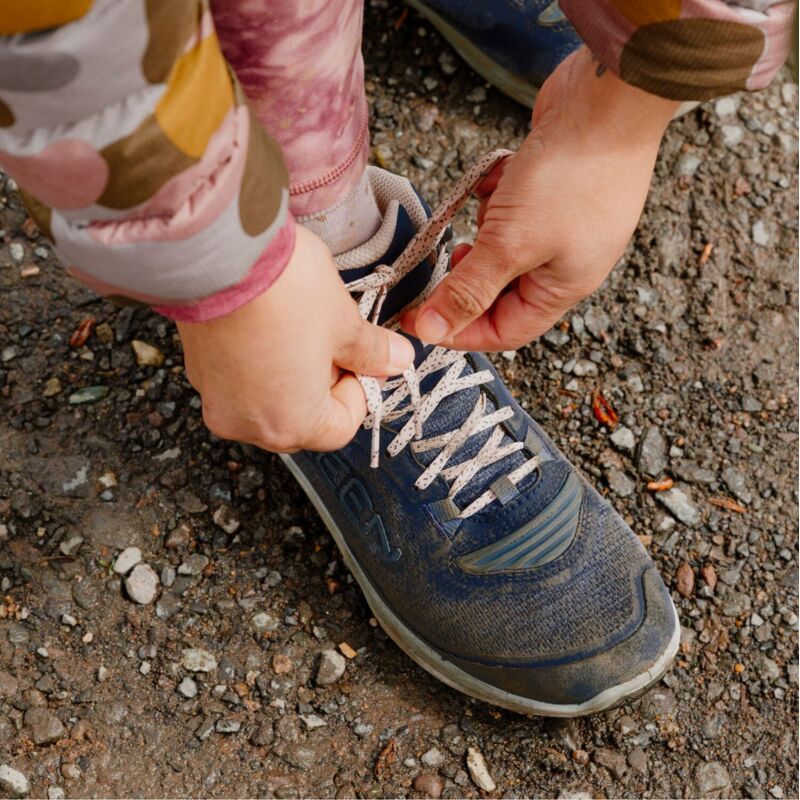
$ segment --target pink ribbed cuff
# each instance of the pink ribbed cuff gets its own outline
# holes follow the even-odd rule
[[[176,321],[196,323],[205,322],[228,314],[246,304],[265,291],[276,281],[288,263],[294,250],[295,240],[295,226],[294,219],[290,213],[285,224],[258,258],[242,281],[190,305],[164,306],[153,306],[154,311]]]

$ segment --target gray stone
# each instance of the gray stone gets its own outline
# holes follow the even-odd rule
[[[719,797],[728,793],[731,787],[731,778],[723,764],[719,762],[702,762],[695,770],[694,776],[699,798],[714,798]]]
[[[70,556],[74,555],[77,553],[84,541],[84,538],[78,534],[70,534],[61,541],[59,545],[59,549],[63,555]]]
[[[260,612],[252,617],[251,622],[252,628],[257,632],[267,632],[274,631],[279,625],[279,620],[267,612]]]
[[[30,790],[29,782],[25,775],[19,771],[6,764],[0,765],[0,789],[11,798],[21,798],[27,795]]]
[[[180,610],[182,604],[180,598],[171,593],[164,593],[159,599],[156,604],[156,616],[162,620],[167,620]]]
[[[683,153],[675,163],[674,172],[677,177],[690,177],[694,175],[698,168],[702,163],[702,159],[693,153]]]
[[[312,768],[317,762],[317,754],[314,749],[301,745],[288,746],[281,756],[292,766],[298,769],[306,771]]]
[[[737,97],[733,96],[725,96],[716,100],[714,108],[717,115],[722,117],[735,115],[739,107],[739,101]]]
[[[153,569],[147,564],[139,564],[132,571],[125,580],[125,587],[129,597],[135,602],[144,605],[152,603],[155,599],[158,592],[159,582],[159,578]]]
[[[655,426],[650,426],[645,432],[639,444],[636,460],[636,465],[639,471],[652,477],[658,477],[667,465],[667,451],[666,442],[659,429]]]
[[[644,775],[648,775],[648,761],[646,753],[640,748],[635,748],[627,755],[627,763],[632,769],[640,774]]]
[[[635,438],[633,432],[628,428],[624,426],[618,426],[610,436],[610,441],[619,449],[623,451],[633,451],[635,447]]]
[[[598,376],[598,367],[594,362],[584,359],[579,359],[574,365],[572,372],[575,375],[579,377],[590,376]]]
[[[142,555],[141,550],[137,547],[128,547],[123,550],[115,560],[113,568],[114,572],[121,575],[125,575],[133,569],[138,564],[142,561]]]
[[[726,596],[722,608],[723,615],[733,617],[739,617],[743,616],[749,612],[751,607],[751,599],[748,594],[741,592],[729,592]]]
[[[744,129],[738,125],[722,125],[721,130],[723,143],[727,148],[732,148],[738,145],[744,139]]]
[[[435,747],[430,749],[421,756],[421,761],[423,765],[434,768],[440,767],[444,762],[445,758],[441,751]]]
[[[60,719],[45,708],[33,707],[25,711],[24,720],[25,726],[30,729],[31,737],[36,745],[46,745],[66,737],[67,733]]]
[[[569,335],[559,328],[552,328],[543,335],[542,338],[546,343],[554,349],[557,349],[565,345],[569,342]]]
[[[174,567],[168,565],[163,567],[161,571],[160,578],[161,584],[166,588],[171,587],[175,582],[177,573]]]
[[[217,721],[215,728],[218,733],[229,734],[239,733],[241,726],[241,721],[230,718],[223,718]]]
[[[200,554],[193,554],[186,558],[182,564],[178,567],[178,574],[183,575],[191,575],[193,576],[200,575],[209,562],[209,558],[204,555]]]
[[[688,488],[679,484],[666,491],[657,492],[655,496],[657,501],[682,523],[690,527],[696,526],[700,521],[701,515],[692,498]]]
[[[562,789],[557,796],[557,800],[593,800],[594,795],[591,791],[580,789]]]
[[[630,496],[635,492],[636,486],[635,482],[621,469],[614,467],[609,467],[606,472],[606,479],[611,490],[617,495],[621,497],[626,497]]]
[[[329,649],[321,653],[316,673],[315,680],[316,684],[322,686],[333,684],[341,678],[345,671],[346,662],[343,656],[335,650]]]
[[[752,495],[747,486],[745,476],[738,470],[732,467],[728,467],[723,471],[721,476],[723,481],[729,490],[743,503],[748,504],[752,501]]]
[[[307,730],[314,730],[325,726],[328,724],[321,717],[315,714],[303,714],[298,716],[305,726]]]
[[[48,800],[64,800],[65,796],[65,793],[63,788],[59,786],[49,786],[47,792]]]
[[[715,475],[713,471],[699,466],[696,462],[690,461],[680,461],[674,468],[674,474],[681,480],[687,483],[707,485],[713,483],[715,479]]]
[[[603,342],[610,323],[610,319],[607,313],[599,307],[591,306],[583,315],[585,326],[592,336]]]
[[[760,654],[755,661],[755,667],[758,674],[761,679],[769,683],[777,681],[781,675],[781,671],[777,663],[763,654]]]
[[[198,692],[198,688],[196,683],[191,677],[185,676],[176,689],[184,697],[188,699],[194,698]]]
[[[751,236],[754,243],[765,248],[771,244],[773,236],[773,231],[761,220],[757,220],[753,225],[751,231]]]
[[[208,673],[217,669],[217,661],[213,654],[203,649],[197,648],[187,648],[182,651],[182,658],[181,662],[185,669],[194,672],[203,672]]]
[[[251,465],[250,465],[241,470],[238,476],[238,489],[240,494],[245,496],[258,489],[264,484],[265,477],[262,471]]]
[[[105,386],[93,386],[82,388],[70,395],[68,401],[70,405],[81,405],[96,402],[106,397],[109,393],[109,387]]]

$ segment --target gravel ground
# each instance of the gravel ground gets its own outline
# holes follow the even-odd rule
[[[707,103],[673,124],[663,144],[647,209],[625,257],[603,289],[539,342],[497,360],[517,394],[572,459],[611,497],[655,557],[678,605],[685,637],[674,669],[645,698],[602,716],[566,722],[526,718],[472,701],[442,686],[408,660],[378,628],[318,518],[277,458],[209,436],[181,367],[180,347],[171,325],[147,311],[117,310],[69,280],[28,222],[12,183],[0,178],[0,739],[0,794],[29,791],[32,796],[497,797],[797,797],[797,736],[797,88],[784,74],[766,92]],[[376,162],[410,175],[433,203],[474,158],[494,145],[514,146],[525,133],[528,113],[479,81],[427,25],[395,3],[372,2],[367,11],[366,54]],[[614,432],[594,419],[591,396],[600,389],[621,419]],[[70,338],[86,317],[96,321],[86,341],[70,347]],[[482,758],[497,788],[487,790],[474,764]],[[646,484],[668,478],[676,482],[671,491],[651,492]]]

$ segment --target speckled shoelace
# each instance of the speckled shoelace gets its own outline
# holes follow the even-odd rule
[[[440,451],[415,482],[417,489],[426,489],[440,474],[450,485],[448,499],[455,504],[455,498],[481,470],[524,448],[524,442],[503,443],[504,431],[500,424],[513,416],[513,408],[505,407],[487,413],[487,399],[482,392],[467,418],[455,430],[423,439],[422,426],[444,399],[460,391],[491,382],[494,376],[487,370],[462,374],[467,366],[466,353],[434,346],[422,362],[381,386],[377,379],[359,374],[358,379],[365,392],[369,412],[363,424],[372,430],[371,447],[371,467],[379,467],[381,423],[410,416],[387,446],[389,456],[397,455],[409,444],[414,452]],[[388,292],[429,254],[435,254],[435,268],[426,287],[405,310],[422,304],[445,276],[449,265],[449,255],[442,240],[449,224],[473,191],[497,163],[513,153],[506,150],[495,150],[483,156],[462,177],[397,259],[391,265],[380,265],[368,275],[345,285],[351,293],[361,295],[357,303],[362,317],[376,324]],[[483,509],[495,500],[502,489],[512,489],[539,466],[541,459],[537,454],[495,482],[457,515],[464,519]],[[474,456],[453,466],[446,465],[470,437],[491,429],[492,432]],[[429,393],[421,394],[420,383],[426,376],[447,369]],[[392,330],[399,327],[399,314],[383,324]]]

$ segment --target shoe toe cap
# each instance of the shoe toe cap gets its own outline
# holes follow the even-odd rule
[[[538,663],[521,664],[517,662],[489,666],[454,658],[456,666],[478,680],[507,695],[505,703],[501,697],[495,699],[499,704],[522,710],[529,704],[531,712],[571,715],[592,713],[617,704],[642,692],[666,670],[678,646],[679,628],[673,603],[655,567],[651,564],[640,577],[644,599],[644,613],[637,628],[621,641],[581,658],[552,659]],[[553,706],[548,709],[534,706]]]

